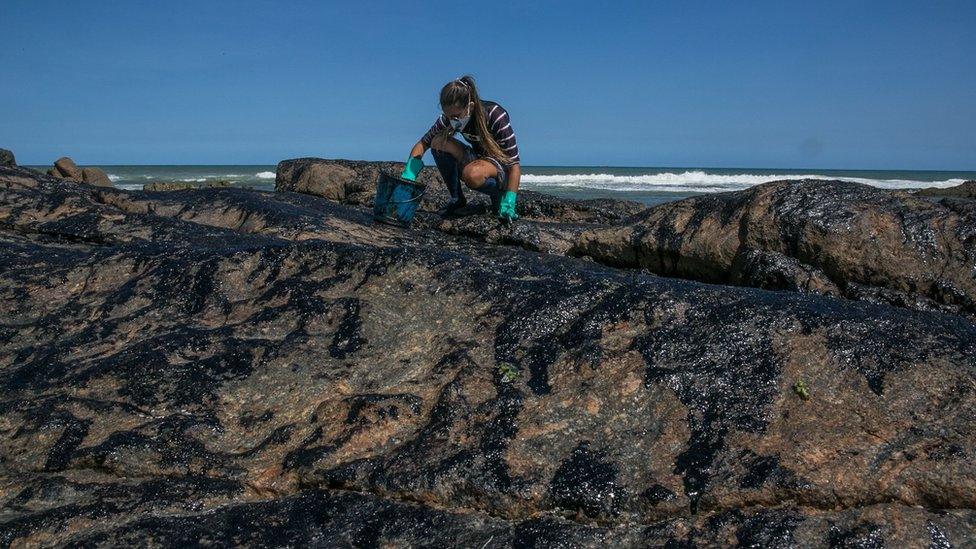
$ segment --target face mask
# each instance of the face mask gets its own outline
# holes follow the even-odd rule
[[[458,131],[462,129],[469,121],[471,117],[469,108],[468,115],[462,118],[458,119],[450,119],[450,122],[454,130]]]

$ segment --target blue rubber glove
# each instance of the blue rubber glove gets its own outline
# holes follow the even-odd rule
[[[404,169],[400,177],[410,181],[416,181],[416,179],[424,165],[422,159],[410,156],[407,161]]]
[[[517,220],[518,216],[516,212],[516,203],[517,193],[513,191],[505,191],[505,192],[501,199],[498,212],[498,217],[505,221],[511,222]]]

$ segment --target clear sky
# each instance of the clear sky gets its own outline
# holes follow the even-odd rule
[[[359,2],[60,1],[0,0],[0,147],[12,149],[21,164],[47,164],[64,154],[83,164],[269,164],[294,156],[401,160],[438,115],[437,95],[443,83],[466,72],[474,75],[484,98],[498,101],[510,111],[524,165],[571,165],[921,169],[976,170],[976,1],[585,2]]]

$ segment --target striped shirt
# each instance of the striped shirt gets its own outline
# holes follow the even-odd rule
[[[509,115],[502,106],[492,101],[482,100],[481,103],[487,126],[493,138],[505,154],[509,156],[511,161],[504,163],[510,165],[520,162],[519,153],[514,130],[511,125]],[[473,116],[465,127],[461,128],[460,133],[471,145],[475,153],[483,156],[487,155],[482,146],[479,138],[475,131],[475,122]],[[432,141],[435,136],[445,131],[451,124],[445,115],[441,114],[432,126],[421,139],[425,147],[430,147]]]

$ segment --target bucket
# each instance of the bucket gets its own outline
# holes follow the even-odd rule
[[[410,225],[421,200],[426,191],[426,186],[384,173],[380,173],[376,186],[373,217],[377,221],[405,227]]]

